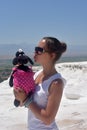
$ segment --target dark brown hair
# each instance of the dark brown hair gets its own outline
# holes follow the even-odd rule
[[[43,38],[46,42],[46,49],[49,53],[53,53],[53,51],[56,55],[55,60],[56,61],[61,57],[62,53],[64,53],[66,51],[67,47],[66,43],[62,42],[60,42],[57,38],[51,37],[43,37]]]

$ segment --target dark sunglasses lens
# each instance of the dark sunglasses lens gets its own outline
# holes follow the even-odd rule
[[[35,47],[35,51],[36,53],[41,52],[42,53],[43,52],[43,48],[37,47]]]

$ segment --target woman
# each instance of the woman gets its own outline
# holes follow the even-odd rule
[[[23,102],[24,106],[29,108],[28,120],[29,130],[59,130],[57,124],[56,126],[55,118],[56,114],[57,114],[62,96],[63,92],[64,82],[65,81],[62,77],[60,73],[58,73],[55,67],[55,64],[57,60],[61,57],[62,53],[66,51],[67,47],[65,43],[60,42],[60,41],[53,37],[44,37],[39,43],[37,47],[35,47],[35,53],[34,58],[35,62],[36,62],[42,65],[43,69],[37,72],[36,73],[34,76],[36,87],[35,91],[33,95],[33,96],[27,98],[26,94],[21,90],[15,90],[15,92],[14,93],[16,98],[22,102]]]

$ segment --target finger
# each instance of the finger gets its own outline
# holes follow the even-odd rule
[[[17,90],[19,92],[24,92],[24,90],[23,89],[18,87]]]
[[[14,92],[18,92],[19,91],[18,88],[14,88],[13,90]]]
[[[16,89],[13,89],[13,92],[16,99],[18,92]]]

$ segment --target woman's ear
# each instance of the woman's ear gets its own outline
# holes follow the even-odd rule
[[[55,59],[56,55],[55,53],[52,53],[50,54],[52,59]]]

